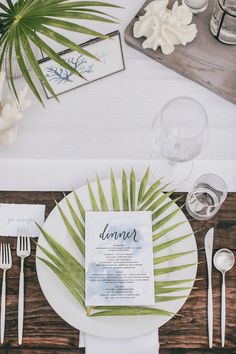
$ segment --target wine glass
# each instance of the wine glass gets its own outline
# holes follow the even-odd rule
[[[207,140],[208,134],[208,119],[207,114],[203,106],[194,99],[187,97],[177,97],[168,102],[162,109],[153,121],[152,128],[153,142],[154,150],[151,156],[150,163],[151,170],[154,177],[164,176],[170,179],[174,185],[180,184],[190,176],[193,166],[193,159],[199,155]]]

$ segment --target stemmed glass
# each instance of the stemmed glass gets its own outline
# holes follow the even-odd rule
[[[154,151],[151,156],[150,163],[151,171],[154,177],[164,176],[170,179],[174,185],[180,184],[190,176],[193,166],[192,160],[199,155],[207,140],[208,134],[208,119],[207,114],[202,105],[192,98],[186,97],[178,97],[168,102],[159,113],[154,120],[151,128],[152,130]]]

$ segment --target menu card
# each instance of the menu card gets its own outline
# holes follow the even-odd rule
[[[87,212],[85,221],[86,227],[86,249],[85,260],[86,282],[86,293],[85,300],[86,306],[100,306],[104,305],[111,306],[136,306],[155,305],[154,284],[153,250],[152,235],[152,221],[151,212],[145,211],[138,212]]]

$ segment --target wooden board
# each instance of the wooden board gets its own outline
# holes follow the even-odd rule
[[[135,39],[133,36],[133,26],[139,16],[145,14],[144,7],[153,0],[147,0],[143,6],[125,30],[125,40],[127,44],[147,55],[153,59],[172,69],[186,77],[198,83],[235,104],[236,104],[236,45],[228,45],[220,43],[211,33],[209,27],[210,20],[214,5],[214,0],[210,0],[208,9],[204,13],[194,16],[193,23],[196,23],[198,30],[197,38],[186,46],[176,46],[176,50],[171,54],[166,56],[162,54],[160,48],[156,51],[149,49],[142,49],[142,43],[145,38]],[[175,1],[171,0],[170,5]]]
[[[199,259],[201,263],[198,268],[197,278],[202,279],[194,284],[198,287],[192,290],[191,296],[179,312],[180,317],[176,317],[160,328],[160,354],[236,354],[236,319],[235,312],[236,286],[236,266],[227,274],[226,281],[227,314],[226,325],[226,348],[222,350],[220,340],[220,294],[221,274],[213,268],[214,328],[214,348],[210,351],[208,347],[207,324],[207,284],[205,256],[203,248],[206,231],[211,227],[215,227],[214,250],[226,247],[236,251],[236,220],[235,216],[236,204],[236,193],[229,193],[226,201],[221,209],[213,219],[206,221],[189,220],[194,230],[199,231],[196,236],[199,252]],[[20,267],[20,259],[16,255],[16,239],[1,237],[1,242],[10,242],[13,256],[13,266],[7,273],[7,297],[5,343],[0,346],[0,354],[81,354],[85,351],[79,349],[79,333],[62,320],[52,309],[45,298],[38,283],[35,265],[35,246],[32,241],[32,255],[25,260],[25,307],[24,330],[23,348],[17,345],[17,319],[18,287]],[[63,193],[57,192],[5,192],[1,191],[0,196],[0,203],[39,203],[46,204],[46,216],[55,205],[54,198],[59,202],[63,197]],[[184,203],[184,197],[177,204]],[[2,279],[2,270],[0,276],[0,284]],[[177,193],[173,197],[177,197],[181,195]],[[186,214],[189,219],[190,215]]]

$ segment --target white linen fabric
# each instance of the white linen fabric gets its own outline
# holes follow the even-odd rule
[[[72,187],[76,188],[82,185],[86,184],[86,178],[90,181],[95,181],[97,173],[101,179],[105,179],[110,178],[110,169],[112,168],[116,177],[121,176],[121,172],[123,168],[128,172],[132,166],[135,170],[137,180],[140,180],[149,162],[148,160],[109,159],[83,160],[59,160],[28,159],[20,160],[16,159],[14,160],[0,160],[0,190],[6,190],[15,191],[19,190],[24,191],[69,191]],[[215,173],[221,176],[226,182],[229,191],[236,191],[236,161],[218,161],[198,160],[194,162],[192,175],[185,182],[178,186],[177,191],[189,191],[195,181],[201,174],[208,173]]]
[[[85,347],[85,353],[88,354],[121,354],[159,354],[159,341],[158,330],[147,333],[142,336],[133,338],[125,339],[110,339],[98,337],[87,334],[80,332],[80,338],[79,347],[81,348]]]

